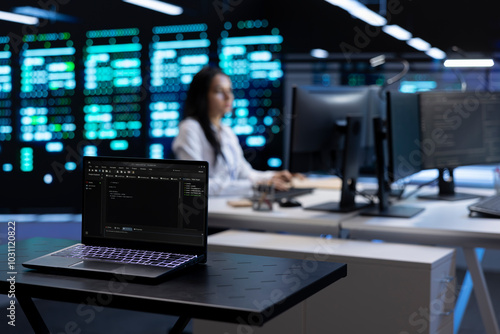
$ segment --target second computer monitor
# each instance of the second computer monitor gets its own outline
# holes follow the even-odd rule
[[[387,108],[386,119],[375,118],[373,122],[374,126],[376,151],[377,155],[378,206],[362,211],[361,215],[374,216],[410,218],[421,212],[422,208],[398,205],[394,206],[390,203],[389,198],[391,191],[390,185],[421,170],[418,95],[395,92],[387,92]]]
[[[427,169],[438,168],[452,168],[466,165],[496,163],[500,161],[500,92],[427,92],[419,95],[421,127],[423,167]]]
[[[451,200],[470,198],[471,196],[455,193],[454,188],[453,168],[462,166],[478,164],[488,164],[500,162],[500,92],[470,91],[472,92],[428,92],[419,94],[420,133],[421,139],[422,169],[439,169],[440,192],[431,198]]]

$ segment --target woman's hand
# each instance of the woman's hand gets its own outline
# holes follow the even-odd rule
[[[284,171],[279,171],[275,173],[273,177],[271,178],[271,182],[274,186],[276,190],[280,191],[284,191],[289,189],[291,186],[291,182],[293,178],[295,178],[304,179],[304,175],[303,175],[299,173],[291,173],[287,170],[282,170]]]

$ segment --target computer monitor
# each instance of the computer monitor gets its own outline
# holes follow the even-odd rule
[[[466,165],[500,163],[500,133],[498,129],[500,125],[500,92],[488,92],[472,91],[470,92],[427,92],[419,94],[420,135],[421,139],[422,169],[439,169],[439,193],[424,198],[448,200],[456,200],[479,197],[475,195],[457,193],[454,189],[454,177],[453,172],[454,168]]]
[[[411,94],[395,92],[387,92],[387,111],[385,121],[380,118],[374,118],[374,128],[377,159],[378,200],[378,206],[362,212],[363,215],[374,216],[409,218],[421,212],[422,208],[398,205],[393,207],[389,201],[392,183],[421,171],[421,163],[418,98],[418,94]]]
[[[377,88],[369,87],[337,87],[333,88],[303,87],[293,87],[293,94],[290,151],[290,171],[319,172],[338,175],[342,177],[341,202],[328,202],[316,206],[304,208],[314,210],[344,212],[355,210],[367,205],[355,202],[356,184],[360,168],[361,148],[367,146],[367,132],[369,127],[367,123],[376,108],[373,103],[378,103]]]
[[[375,159],[373,129],[371,119],[376,116],[380,115],[384,108],[383,102],[379,97],[380,86],[340,86],[330,87],[308,86],[295,86],[292,90],[292,106],[290,127],[291,131],[288,154],[288,169],[294,172],[310,172],[327,173],[338,172],[340,168],[342,149],[342,136],[331,130],[340,122],[345,122],[348,115],[358,114],[362,116],[361,126],[359,156],[360,166],[360,171],[370,171],[374,174]]]
[[[388,150],[387,158],[388,166],[388,178],[389,182],[393,183],[412,175],[422,170],[422,160],[420,146],[419,106],[418,104],[419,98],[418,94],[414,94],[397,92],[387,92],[387,104],[386,131]]]

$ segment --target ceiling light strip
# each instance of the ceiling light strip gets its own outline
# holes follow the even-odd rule
[[[444,63],[445,68],[446,67],[491,67],[495,64],[494,63],[493,59],[447,59]]]
[[[166,14],[176,16],[174,15],[179,15],[183,13],[183,8],[172,4],[160,1],[154,0],[122,0],[125,2],[163,13]]]
[[[37,25],[39,22],[38,18],[30,16],[11,13],[9,12],[0,11],[0,20],[3,20],[13,22],[30,25]]]
[[[429,43],[420,38],[413,37],[411,33],[397,25],[387,25],[387,20],[383,17],[367,8],[367,7],[356,0],[324,0],[331,4],[339,7],[350,13],[352,16],[356,17],[373,26],[382,26],[382,30],[389,35],[399,40],[406,41],[407,44],[420,51],[424,52],[429,56],[435,59],[443,59],[447,56],[443,51],[437,48],[433,48]]]
[[[343,9],[353,16],[371,25],[376,26],[382,26],[387,24],[387,20],[382,16],[366,7],[366,6],[355,0],[324,0],[331,4],[339,7]]]
[[[386,25],[382,27],[382,30],[389,35],[397,39],[402,41],[406,41],[412,38],[412,34],[408,31],[397,25]]]

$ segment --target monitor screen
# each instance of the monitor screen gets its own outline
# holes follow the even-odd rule
[[[387,143],[388,177],[390,182],[395,182],[418,172],[422,170],[422,160],[420,146],[420,138],[418,94],[403,93],[397,92],[387,92],[387,112],[386,123]]]
[[[329,173],[333,170],[339,170],[342,145],[339,134],[334,130],[339,123],[345,122],[348,115],[358,115],[362,116],[361,132],[360,169],[373,169],[375,165],[372,118],[381,114],[383,103],[379,96],[380,86],[360,86],[318,87],[306,86],[306,87],[293,87],[290,146],[289,155],[289,169],[298,172],[324,172]]]
[[[427,92],[419,94],[420,114],[420,125],[422,164],[424,169],[445,168],[453,168],[466,165],[496,163],[500,162],[500,133],[499,129],[500,123],[500,92]]]

